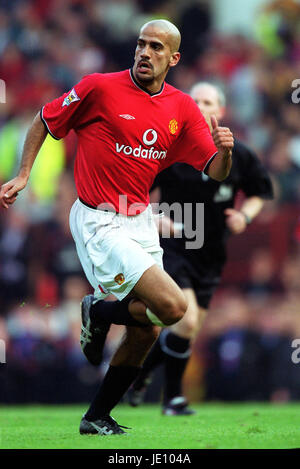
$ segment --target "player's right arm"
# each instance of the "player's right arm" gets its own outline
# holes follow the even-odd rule
[[[198,170],[207,174],[213,179],[220,181],[224,180],[229,174],[231,167],[231,155],[234,142],[232,134],[228,128],[219,127],[218,123],[215,117],[211,122],[209,127],[198,107],[191,97],[186,96],[185,107],[182,112],[183,120],[183,128],[177,139],[172,145],[168,160],[161,164],[161,170],[165,169],[167,166],[176,162],[181,162],[189,164]]]
[[[18,175],[13,179],[2,185],[0,192],[0,205],[6,209],[15,202],[18,192],[25,188],[27,184],[32,167],[38,153],[47,135],[47,131],[40,117],[40,112],[35,117],[27,133],[24,146],[23,151],[20,169]]]

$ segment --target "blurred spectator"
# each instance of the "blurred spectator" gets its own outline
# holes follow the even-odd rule
[[[19,213],[13,210],[6,215],[5,223],[1,224],[0,233],[0,257],[1,261],[0,268],[0,289],[1,293],[0,300],[0,314],[4,314],[10,304],[16,301],[21,303],[28,295],[28,271],[30,259],[29,254],[29,222],[25,214]]]
[[[276,57],[286,54],[294,44],[294,38],[298,30],[298,20],[300,13],[300,4],[295,0],[273,0],[266,5],[258,18],[256,27],[257,37],[264,47],[266,52]]]
[[[259,362],[260,356],[259,338],[257,333],[249,328],[249,309],[243,298],[236,296],[223,297],[221,309],[218,313],[218,318],[222,325],[218,334],[213,336],[207,341],[204,353],[206,357],[206,370],[205,377],[206,399],[211,400],[226,400],[233,401],[259,399],[259,391],[262,383],[257,366]]]
[[[253,254],[250,263],[250,269],[248,282],[245,286],[245,290],[249,297],[258,298],[260,299],[268,297],[271,294],[280,291],[281,286],[277,277],[276,279],[276,273],[274,260],[269,250],[263,248],[255,250]]]
[[[287,302],[281,297],[271,297],[252,302],[249,298],[247,302],[234,292],[219,297],[211,315],[207,319],[204,335],[196,343],[194,353],[199,356],[200,362],[204,368],[204,378],[205,398],[209,400],[226,400],[230,401],[249,400],[269,400],[273,402],[285,402],[299,399],[300,369],[291,361],[293,335],[300,332],[299,327],[299,297],[297,303]]]
[[[279,202],[290,202],[294,203],[300,201],[300,167],[293,163],[289,149],[289,145],[291,145],[291,137],[289,133],[284,131],[278,131],[277,135],[272,144],[269,155],[269,167],[271,172],[274,175],[279,187]]]
[[[43,298],[42,302],[46,300],[49,279],[47,279],[45,292],[43,294],[43,281],[45,277],[50,276],[56,285],[57,296],[54,295],[54,302],[58,302],[66,280],[71,276],[75,275],[84,276],[77,254],[75,244],[71,235],[68,218],[68,214],[75,199],[76,195],[73,179],[70,173],[66,171],[62,175],[58,181],[58,185],[55,204],[53,208],[52,216],[45,220],[32,226],[31,235],[31,256],[34,261],[35,279],[32,287],[37,295]]]

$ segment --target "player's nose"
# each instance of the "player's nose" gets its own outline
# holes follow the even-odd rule
[[[150,50],[149,46],[145,45],[141,51],[141,55],[140,53],[141,58],[150,58]]]

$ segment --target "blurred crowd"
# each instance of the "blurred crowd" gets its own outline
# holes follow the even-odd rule
[[[26,131],[33,117],[45,103],[67,91],[87,73],[117,71],[132,66],[137,32],[146,20],[162,17],[175,22],[182,32],[182,61],[170,73],[167,81],[186,92],[199,80],[215,82],[224,89],[228,102],[225,124],[232,128],[235,135],[254,149],[271,174],[275,191],[275,200],[267,203],[259,217],[244,234],[229,242],[229,259],[224,275],[222,288],[217,292],[203,332],[196,342],[185,380],[187,393],[191,399],[219,399],[231,400],[254,399],[281,401],[300,399],[300,366],[291,361],[292,340],[300,336],[300,133],[299,104],[292,101],[292,81],[300,77],[300,4],[295,0],[274,0],[258,10],[252,38],[240,34],[220,35],[215,29],[210,2],[201,0],[49,0],[0,0],[0,79],[6,83],[6,103],[0,103],[0,184],[14,176],[19,164]],[[62,142],[48,136],[34,166],[29,185],[19,196],[16,204],[7,211],[0,210],[0,338],[6,342],[6,365],[0,365],[0,402],[61,402],[87,400],[102,373],[87,364],[79,349],[80,299],[91,290],[83,274],[69,229],[68,214],[76,195],[72,174],[77,138],[72,131]],[[112,327],[104,367],[123,331]]]

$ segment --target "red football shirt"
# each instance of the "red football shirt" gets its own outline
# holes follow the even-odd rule
[[[159,93],[151,95],[136,83],[130,69],[122,72],[102,74],[96,73],[85,77],[69,92],[45,105],[41,111],[41,117],[49,132],[56,140],[65,137],[70,130],[74,129],[78,137],[78,148],[75,163],[75,183],[79,197],[87,203],[95,207],[104,204],[110,204],[118,212],[131,215],[137,213],[128,208],[133,204],[140,207],[139,213],[149,204],[149,191],[157,173],[176,162],[185,162],[190,164],[199,170],[204,170],[208,162],[217,152],[208,127],[196,104],[188,95],[165,83]]]

